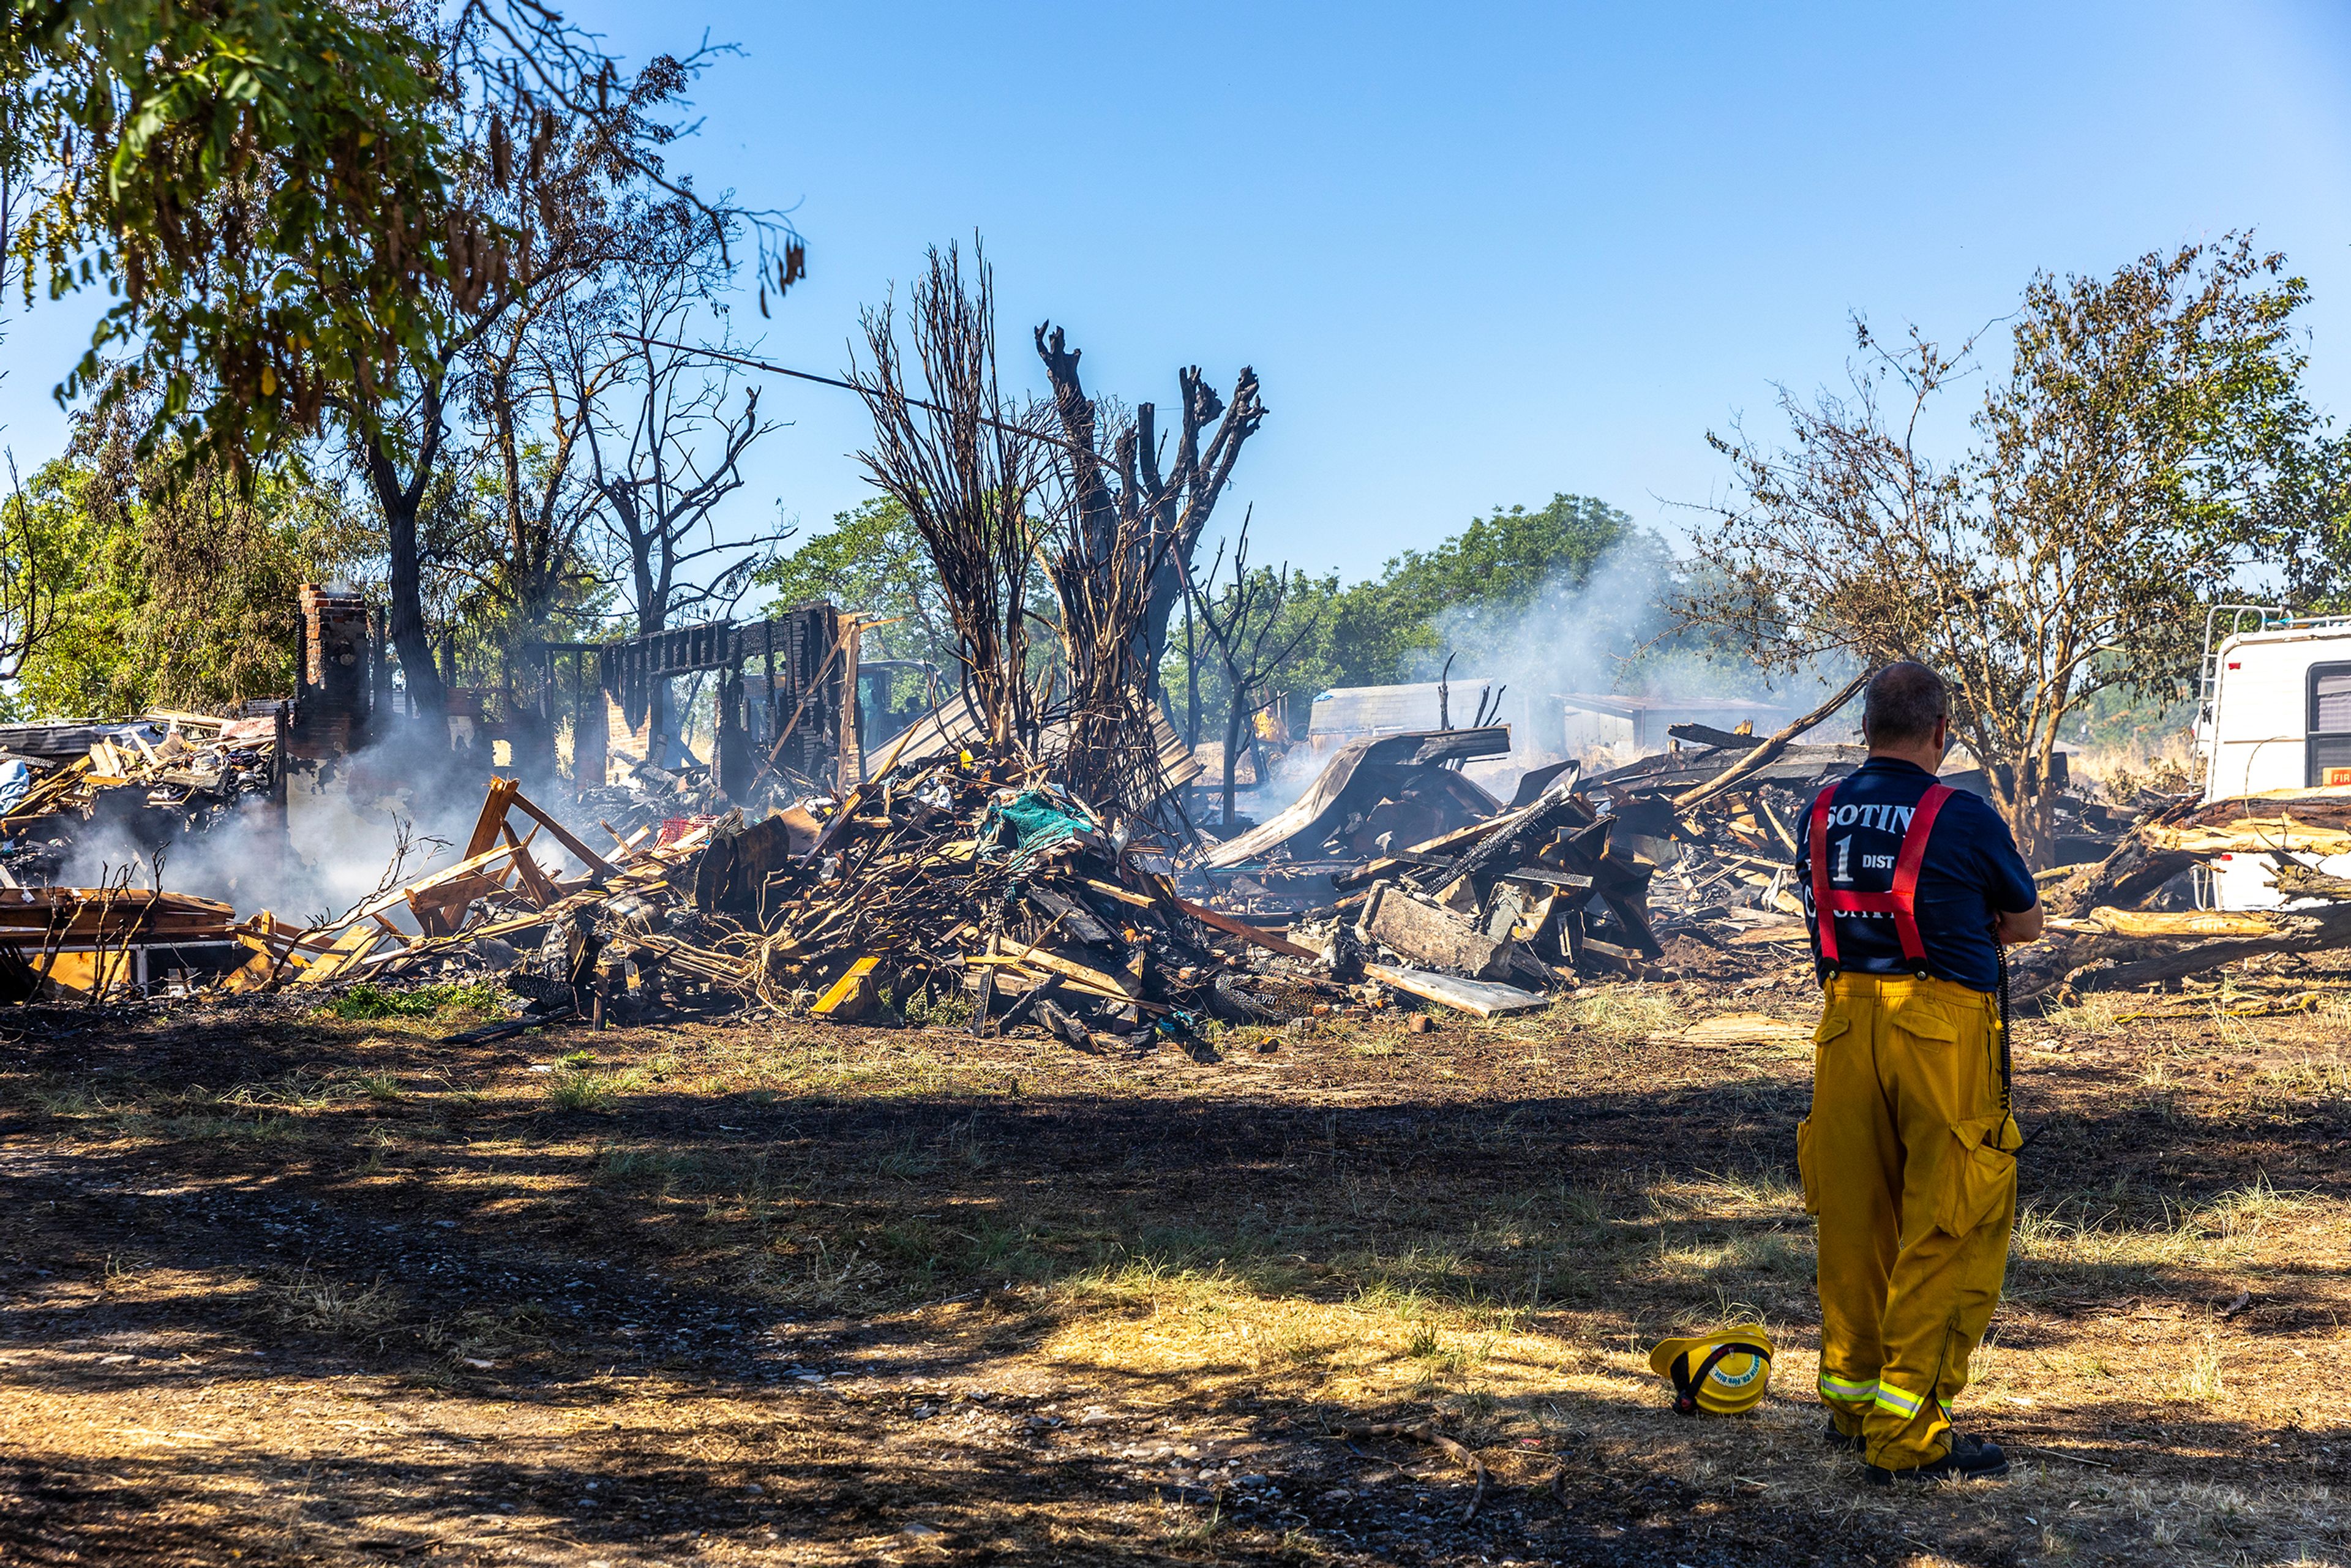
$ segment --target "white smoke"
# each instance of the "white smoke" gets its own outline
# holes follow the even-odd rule
[[[1447,612],[1436,622],[1441,652],[1422,655],[1414,678],[1431,679],[1449,651],[1457,684],[1465,673],[1501,691],[1488,722],[1509,722],[1514,734],[1511,757],[1468,768],[1471,777],[1507,799],[1521,773],[1571,757],[1601,768],[1667,748],[1661,725],[1646,744],[1587,753],[1563,735],[1563,697],[1577,695],[1636,697],[1693,710],[1721,703],[1731,710],[1714,722],[1728,728],[1745,716],[1766,733],[1813,706],[1832,686],[1815,669],[1770,676],[1742,654],[1675,628],[1675,601],[1695,563],[1674,559],[1652,535],[1635,534],[1621,541],[1580,578],[1570,570],[1556,574],[1521,607],[1476,606]],[[1470,722],[1469,706],[1457,692],[1452,706],[1457,726]]]
[[[1710,651],[1694,636],[1673,636],[1672,601],[1692,563],[1676,560],[1653,535],[1635,534],[1623,540],[1582,574],[1562,569],[1520,606],[1468,605],[1446,611],[1434,622],[1436,647],[1416,654],[1398,674],[1399,683],[1433,683],[1444,674],[1451,685],[1447,717],[1456,728],[1476,722],[1481,692],[1491,704],[1485,721],[1511,727],[1512,755],[1467,767],[1468,776],[1507,801],[1522,773],[1575,752],[1563,743],[1562,697],[1570,694],[1636,695],[1703,706],[1710,703],[1761,703],[1792,717],[1817,704],[1832,683],[1814,671],[1768,678],[1748,660]],[[1336,747],[1294,745],[1263,784],[1237,798],[1239,808],[1259,821],[1298,799],[1327,765]],[[1594,768],[1633,759],[1634,747],[1580,757]],[[1767,732],[1782,722],[1764,715],[1756,727]],[[1807,739],[1844,738],[1825,727]]]
[[[459,752],[417,744],[396,733],[346,758],[293,761],[284,811],[265,796],[247,796],[236,810],[172,836],[152,852],[131,826],[113,821],[80,824],[54,880],[64,885],[97,888],[130,867],[131,886],[154,887],[228,903],[241,918],[268,908],[282,920],[306,925],[345,911],[373,894],[394,867],[402,883],[454,862],[463,852],[492,778],[514,769],[486,767],[485,752]],[[528,847],[534,860],[552,874],[570,874],[561,850],[543,832]],[[555,815],[569,802],[553,779],[528,779],[523,792]],[[529,827],[517,811],[510,819],[520,834]],[[152,820],[136,825],[152,832]]]

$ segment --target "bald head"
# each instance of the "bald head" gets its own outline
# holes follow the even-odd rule
[[[1865,740],[1872,749],[1904,750],[1933,745],[1938,721],[1949,719],[1949,690],[1945,680],[1928,665],[1913,661],[1901,661],[1886,666],[1871,678],[1865,692],[1863,727]]]

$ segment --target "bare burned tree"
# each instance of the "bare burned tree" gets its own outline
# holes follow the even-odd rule
[[[621,242],[613,208],[635,170],[612,153],[611,127],[601,122],[566,122],[550,113],[540,117],[527,146],[480,151],[467,185],[471,200],[502,225],[496,244],[482,243],[474,265],[430,282],[446,297],[432,318],[440,329],[431,342],[371,369],[365,359],[348,384],[322,392],[326,411],[346,434],[355,465],[378,506],[384,524],[390,635],[404,673],[411,701],[421,714],[438,714],[445,708],[444,684],[434,666],[425,602],[427,507],[453,467],[467,467],[473,454],[451,447],[464,434],[452,423],[467,409],[469,373],[509,319],[546,308],[554,298],[592,287]],[[644,115],[682,90],[688,74],[671,60],[629,85],[617,101],[618,124],[646,135]]]
[[[642,634],[687,620],[729,614],[787,529],[737,535],[720,529],[718,509],[744,483],[741,462],[752,444],[776,427],[759,417],[758,389],[744,388],[738,402],[733,373],[696,352],[665,347],[724,286],[727,270],[723,253],[693,210],[665,203],[650,213],[643,235],[621,260],[600,309],[613,329],[576,339],[572,351],[573,398],[594,405],[584,429],[589,484],[599,501],[608,560]],[[655,685],[653,732],[668,736],[666,692]]]
[[[607,507],[602,519],[614,539],[622,584],[640,632],[654,632],[697,612],[724,612],[738,600],[768,546],[786,536],[775,530],[747,538],[723,537],[714,517],[721,501],[742,486],[741,461],[752,444],[776,426],[758,418],[757,388],[746,388],[738,406],[729,413],[730,382],[695,371],[689,358],[655,350],[638,356],[633,421],[622,430],[599,432],[591,421],[588,440],[591,482]]]
[[[1029,511],[1043,469],[1035,420],[1007,404],[998,380],[991,270],[975,242],[976,287],[967,292],[956,246],[929,251],[927,272],[910,290],[906,323],[922,386],[911,384],[892,304],[863,313],[862,323],[872,365],[849,371],[875,423],[873,444],[859,455],[877,486],[904,507],[927,546],[955,630],[960,692],[996,749],[1034,751],[1040,737],[1042,703],[1030,684],[1027,591],[1039,530]]]
[[[1222,771],[1222,822],[1228,831],[1234,826],[1238,755],[1245,735],[1249,734],[1265,686],[1316,626],[1313,618],[1286,627],[1281,624],[1293,581],[1289,568],[1249,568],[1249,522],[1247,517],[1233,543],[1231,576],[1219,591],[1215,585],[1227,551],[1221,541],[1205,580],[1189,584],[1199,622],[1227,678],[1227,709]]]
[[[1052,390],[1054,406],[1066,443],[1090,455],[1074,472],[1072,530],[1089,559],[1108,559],[1123,536],[1154,562],[1146,603],[1134,629],[1137,662],[1148,696],[1157,698],[1159,666],[1172,614],[1184,598],[1198,544],[1243,447],[1266,416],[1253,369],[1241,369],[1228,404],[1196,366],[1178,372],[1183,406],[1171,464],[1163,467],[1164,450],[1153,403],[1138,403],[1130,423],[1086,394],[1079,374],[1080,351],[1066,347],[1064,331],[1048,322],[1037,327],[1034,339]]]
[[[493,479],[494,510],[459,567],[473,583],[475,606],[504,621],[508,643],[543,637],[564,607],[598,580],[584,535],[594,518],[594,490],[584,480],[589,432],[596,411],[628,368],[603,341],[603,314],[577,291],[551,291],[526,299],[475,346],[466,381],[468,414],[481,432],[481,464]]]

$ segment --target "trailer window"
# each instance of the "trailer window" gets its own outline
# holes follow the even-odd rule
[[[2328,664],[2311,667],[2309,686],[2306,779],[2308,786],[2351,785],[2351,664]]]

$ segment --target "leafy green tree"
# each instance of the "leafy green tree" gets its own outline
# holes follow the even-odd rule
[[[115,298],[64,392],[105,388],[105,353],[128,348],[163,396],[152,406],[159,427],[189,445],[214,444],[237,462],[255,458],[288,429],[314,428],[323,395],[421,340],[420,277],[454,263],[441,232],[464,224],[451,199],[459,157],[427,108],[443,96],[438,52],[410,13],[319,0],[11,0],[0,8],[0,95],[11,105],[0,154],[35,183],[36,200],[15,236],[29,297],[37,275],[53,297],[98,287]]]
[[[2305,357],[2294,323],[2309,290],[2277,256],[2233,236],[2137,258],[2105,277],[2034,276],[2012,320],[2008,373],[1988,386],[1973,416],[1974,441],[1945,456],[1922,438],[1943,395],[1972,365],[1972,343],[1949,352],[1918,333],[1888,346],[1860,324],[1850,393],[1779,399],[1789,434],[1781,441],[1710,437],[1731,464],[1737,493],[1698,545],[1724,575],[1685,606],[1688,618],[1728,633],[1766,665],[1795,669],[1826,654],[1865,663],[1921,658],[1953,682],[1958,735],[1995,770],[1994,797],[2028,856],[2050,843],[2050,758],[2085,706],[2110,689],[2161,696],[2193,670],[2208,601],[2247,591],[2247,575],[2308,525],[2309,470],[2321,425],[2301,391]]]
[[[487,195],[538,183],[548,143],[569,123],[591,125],[605,159],[718,218],[718,211],[663,169],[658,152],[685,127],[644,120],[641,86],[647,78],[684,79],[708,53],[657,59],[625,89],[610,58],[539,0],[0,0],[0,159],[32,194],[31,208],[11,238],[31,291],[37,276],[51,297],[101,287],[114,299],[61,392],[107,392],[107,357],[130,354],[141,384],[160,387],[147,439],[173,438],[184,457],[208,453],[240,473],[289,438],[315,434],[330,402],[371,403],[377,385],[432,371],[455,326],[531,273],[534,214],[496,211]],[[771,249],[778,288],[799,272],[801,253],[787,225],[759,217],[763,289]]]
[[[1444,618],[1450,640],[1468,657],[1499,645],[1529,612],[1562,605],[1581,593],[1603,561],[1629,549],[1642,551],[1658,574],[1666,571],[1671,558],[1662,541],[1635,527],[1630,517],[1593,498],[1560,494],[1540,510],[1499,507],[1429,552],[1408,550],[1387,563],[1375,592],[1365,596],[1379,607],[1361,626],[1364,650],[1397,667],[1410,653],[1431,650],[1428,629]]]
[[[769,591],[765,613],[773,615],[799,604],[822,600],[884,622],[862,641],[866,656],[926,662],[945,670],[951,668],[956,641],[951,620],[937,588],[927,549],[904,507],[889,497],[876,497],[835,516],[832,528],[766,564],[753,576],[754,586]]]
[[[17,670],[7,706],[20,716],[110,716],[157,705],[209,710],[295,689],[298,586],[358,570],[371,550],[369,533],[338,490],[287,465],[264,469],[246,485],[214,463],[183,464],[172,447],[142,449],[143,410],[123,402],[79,422],[69,454],[46,465],[6,505],[6,532],[19,543],[20,562],[50,586],[42,630]]]
[[[1286,695],[1293,724],[1302,721],[1315,695],[1327,688],[1435,677],[1447,653],[1456,654],[1456,672],[1491,675],[1546,665],[1564,626],[1611,671],[1658,627],[1657,595],[1677,570],[1664,542],[1622,512],[1591,497],[1559,494],[1541,508],[1499,507],[1428,550],[1406,550],[1388,561],[1378,578],[1343,587],[1336,572],[1321,578],[1293,570],[1274,645],[1289,644],[1291,632],[1304,630],[1268,691]],[[1180,622],[1172,633],[1165,688],[1180,710],[1193,687],[1206,682],[1203,706],[1216,712],[1225,701],[1215,661],[1203,651],[1187,669]],[[1596,572],[1617,572],[1638,591],[1620,598],[1592,593]]]

